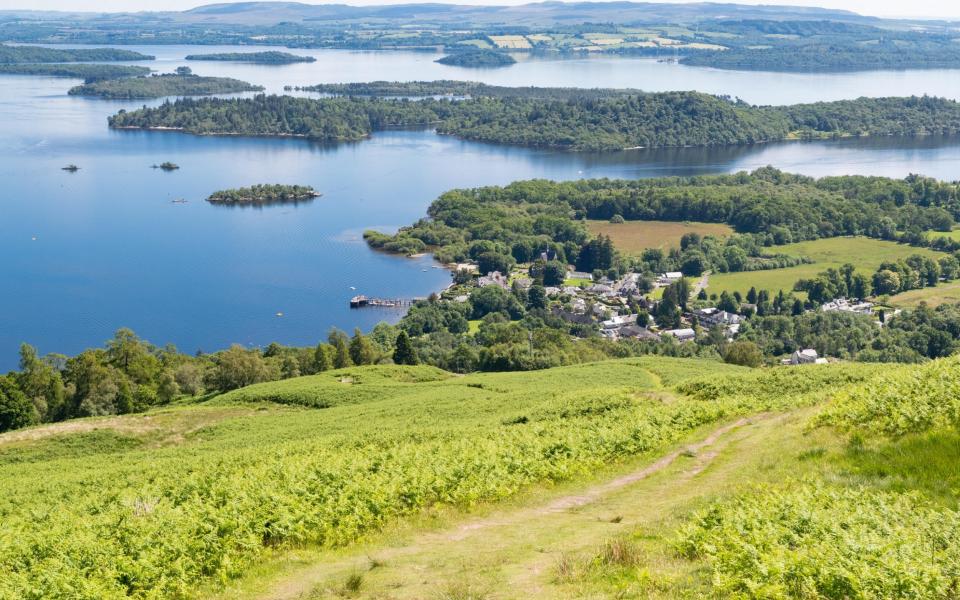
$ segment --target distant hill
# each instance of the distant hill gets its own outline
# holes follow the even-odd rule
[[[102,13],[74,13],[30,10],[16,11],[0,11],[0,19],[58,20],[70,16],[71,20],[88,21],[117,20],[128,22],[132,19],[146,23],[206,23],[223,25],[266,26],[284,23],[295,23],[319,25],[328,22],[380,19],[387,20],[407,20],[437,24],[532,26],[566,25],[584,23],[693,23],[718,19],[762,19],[785,20],[824,19],[873,23],[880,20],[847,11],[823,8],[782,6],[751,6],[728,3],[697,3],[681,4],[619,1],[615,2],[557,2],[553,1],[512,6],[479,6],[431,3],[417,3],[381,6],[353,6],[345,4],[316,5],[293,2],[244,2],[211,4],[180,12]]]

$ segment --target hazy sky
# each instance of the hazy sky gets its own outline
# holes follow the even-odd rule
[[[912,0],[908,2],[901,0],[741,0],[737,3],[753,4],[818,6],[851,10],[863,14],[883,16],[960,18],[960,3],[956,0]],[[167,10],[181,10],[212,3],[217,0],[0,0],[0,9],[12,9],[16,8],[67,10],[116,11]],[[315,0],[300,0],[305,3],[314,4],[334,3],[341,4],[368,5],[406,3],[425,0],[335,0],[331,2],[323,2]],[[492,4],[503,5],[524,4],[530,0],[454,0],[457,4]]]

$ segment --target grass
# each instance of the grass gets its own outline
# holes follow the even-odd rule
[[[681,236],[688,233],[696,233],[702,236],[710,235],[720,237],[724,237],[733,233],[733,229],[728,225],[720,223],[657,221],[629,221],[619,224],[612,224],[606,221],[591,220],[587,222],[588,229],[595,235],[606,235],[610,237],[617,249],[626,254],[636,255],[649,248],[679,248]]]
[[[861,237],[836,237],[771,247],[769,252],[787,254],[793,256],[803,256],[813,259],[813,263],[788,268],[734,273],[722,273],[709,276],[708,292],[713,293],[740,291],[743,295],[752,287],[769,290],[773,294],[779,290],[790,291],[799,279],[811,278],[830,267],[837,268],[846,263],[854,263],[858,271],[871,276],[883,261],[901,259],[915,254],[936,257],[944,254],[928,249],[909,246],[892,242]]]
[[[926,232],[926,237],[931,240],[937,238],[946,238],[955,241],[960,241],[960,228],[947,232],[935,231],[930,231]]]
[[[922,302],[932,307],[947,303],[960,303],[960,281],[951,281],[953,282],[943,283],[935,287],[926,287],[908,291],[890,297],[890,303],[896,307],[909,308],[915,307]]]
[[[200,586],[224,584],[272,554],[301,546],[340,547],[398,520],[438,506],[467,507],[512,497],[532,485],[567,481],[589,474],[606,465],[653,450],[743,407],[691,401],[664,402],[665,387],[702,376],[748,372],[719,362],[653,358],[621,360],[528,373],[479,374],[460,377],[428,367],[362,367],[249,387],[216,398],[203,407],[168,408],[159,413],[171,431],[149,425],[154,414],[90,420],[104,431],[94,435],[60,424],[30,430],[33,436],[7,444],[0,435],[0,515],[0,570],[14,575],[0,579],[0,597],[22,597],[25,589],[37,590],[36,597],[110,598],[191,596]],[[352,569],[326,588],[345,590]],[[50,551],[59,557],[56,570],[45,562]]]

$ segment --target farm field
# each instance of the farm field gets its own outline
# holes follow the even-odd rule
[[[928,287],[907,291],[890,297],[890,303],[894,306],[902,308],[911,308],[917,306],[922,302],[933,308],[945,303],[960,303],[960,282],[955,281],[947,283],[942,283],[935,287]]]
[[[836,237],[770,247],[769,252],[809,257],[813,263],[772,270],[716,274],[710,276],[708,289],[710,293],[719,293],[724,290],[745,292],[754,287],[775,293],[779,290],[790,291],[798,279],[811,278],[830,267],[836,268],[847,262],[854,264],[860,272],[870,276],[884,261],[901,259],[916,254],[935,257],[943,254],[929,249],[909,246],[892,242],[860,237]]]
[[[928,239],[942,238],[946,238],[955,241],[960,241],[960,229],[954,229],[948,232],[934,231],[930,231],[926,233]]]
[[[732,234],[733,230],[729,225],[718,223],[681,222],[669,221],[629,221],[619,224],[613,224],[606,221],[593,220],[586,222],[590,232],[596,235],[605,235],[610,237],[617,249],[626,254],[638,254],[648,248],[679,248],[681,238],[684,234],[693,233],[723,237]]]

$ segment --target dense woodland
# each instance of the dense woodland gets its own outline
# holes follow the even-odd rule
[[[489,50],[466,50],[455,52],[434,61],[443,65],[473,68],[493,68],[507,66],[515,64],[516,60],[508,54],[501,52]]]
[[[525,262],[546,249],[555,252],[560,260],[574,264],[591,240],[582,219],[609,219],[719,222],[731,225],[738,234],[725,239],[701,238],[670,254],[651,249],[641,258],[653,272],[680,270],[693,275],[708,269],[717,272],[750,270],[787,266],[790,260],[768,254],[767,246],[840,235],[858,235],[925,245],[932,244],[920,232],[930,230],[948,231],[960,217],[960,186],[917,176],[899,180],[876,177],[845,176],[817,179],[784,173],[770,167],[732,175],[631,180],[527,181],[507,185],[448,191],[433,202],[428,211],[428,217],[390,236],[368,231],[365,237],[371,246],[399,253],[415,253],[430,247],[440,261],[457,262],[473,258],[479,253],[494,250],[506,260]],[[939,241],[938,249],[953,250],[949,241]],[[602,264],[591,268],[609,269],[614,265]]]
[[[949,134],[960,131],[960,104],[950,100],[927,97],[868,99],[776,107],[756,107],[696,92],[670,92],[621,96],[614,92],[612,97],[548,100],[531,97],[483,97],[463,100],[427,99],[416,101],[376,98],[336,98],[314,99],[266,96],[244,99],[180,100],[157,107],[119,113],[110,119],[111,126],[134,128],[170,127],[197,134],[289,135],[329,141],[360,139],[386,127],[436,125],[437,132],[474,140],[585,151],[616,150],[637,147],[706,146],[755,143],[794,138],[806,139],[845,136]],[[128,80],[115,85],[130,85]]]
[[[105,64],[94,64],[76,63],[70,64],[40,63],[38,64],[0,64],[0,74],[29,75],[36,75],[54,77],[81,78],[87,83],[108,79],[114,79],[128,77],[144,76],[149,74],[151,70],[148,67]]]
[[[516,87],[496,86],[478,82],[450,80],[404,82],[396,81],[385,81],[318,84],[311,86],[287,86],[287,90],[314,92],[339,96],[356,96],[410,98],[422,98],[440,96],[469,97],[530,98],[559,100],[582,99],[596,99],[639,95],[645,93],[638,89],[587,88],[551,87]]]
[[[198,76],[190,73],[188,69],[181,67],[176,73],[117,79],[100,80],[71,88],[68,93],[72,95],[85,96],[93,96],[112,99],[143,99],[170,96],[181,96],[223,94],[253,91],[263,91],[262,87],[231,78]]]
[[[262,52],[236,53],[221,53],[199,54],[187,55],[184,59],[194,61],[215,61],[238,62],[265,64],[278,64],[311,63],[316,61],[316,57],[299,55],[286,52],[274,51],[264,51]]]
[[[312,200],[321,195],[309,186],[270,184],[262,184],[244,188],[216,191],[206,199],[211,204],[236,206],[253,205],[258,206],[289,203],[298,203]]]
[[[0,64],[56,63],[98,61],[102,62],[111,61],[136,61],[153,60],[155,57],[126,50],[111,48],[79,49],[67,49],[30,46],[12,46],[0,44]]]

